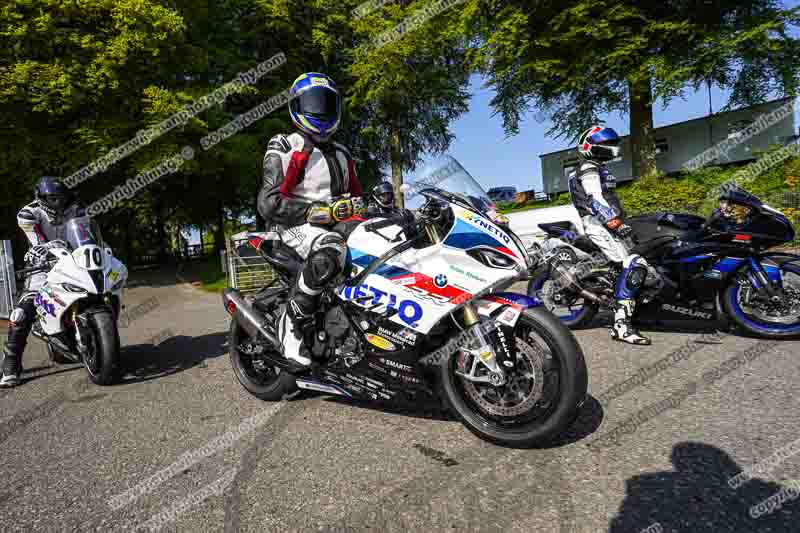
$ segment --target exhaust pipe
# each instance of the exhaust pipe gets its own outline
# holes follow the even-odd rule
[[[261,336],[276,348],[280,346],[280,344],[276,337],[269,331],[265,325],[265,317],[257,311],[243,298],[238,290],[228,288],[223,291],[223,303],[226,310],[249,335],[254,338]]]

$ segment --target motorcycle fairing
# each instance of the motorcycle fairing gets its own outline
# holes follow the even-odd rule
[[[525,254],[504,231],[480,215],[451,204],[455,216],[453,226],[441,243],[419,248],[410,248],[389,259],[374,270],[358,286],[342,285],[335,291],[341,299],[383,315],[392,322],[425,334],[456,309],[472,300],[475,296],[518,275],[518,270],[489,267],[466,254],[464,250],[477,246],[490,247],[513,258],[521,270],[525,267]],[[348,239],[348,265],[353,272],[362,271],[392,248],[398,246],[398,242],[380,237],[368,231],[363,224],[355,228]],[[398,236],[400,228],[395,225],[381,230],[387,236]]]
[[[539,299],[519,294],[507,292],[499,292],[501,293],[489,294],[480,297],[474,302],[479,315],[489,317],[496,314],[496,321],[509,327],[513,328],[524,310],[528,308],[532,308],[542,306],[543,302]],[[497,313],[497,310],[507,307],[505,311]]]

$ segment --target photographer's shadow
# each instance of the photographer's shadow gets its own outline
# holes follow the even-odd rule
[[[783,533],[800,530],[800,509],[798,505],[796,488],[754,478],[735,489],[728,482],[743,469],[725,452],[713,446],[701,443],[685,442],[674,446],[671,457],[675,470],[641,475],[629,479],[626,484],[626,496],[617,515],[610,523],[609,533],[625,533],[647,531],[670,533],[675,532],[710,533],[754,533],[758,532]],[[773,496],[775,501],[784,500],[780,505],[761,504]]]
[[[164,340],[156,345],[150,344],[142,344],[123,346],[121,351],[123,375],[121,382],[126,383],[142,382],[160,378],[178,373],[191,368],[204,366],[207,359],[219,357],[227,354],[227,331],[195,337],[177,335]]]

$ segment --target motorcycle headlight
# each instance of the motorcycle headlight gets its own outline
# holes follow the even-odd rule
[[[477,248],[467,251],[468,255],[474,259],[491,268],[510,269],[514,269],[516,266],[516,262],[504,254],[489,248]]]
[[[85,293],[88,291],[87,290],[81,287],[68,283],[62,283],[62,287],[63,287],[65,291],[73,293]]]

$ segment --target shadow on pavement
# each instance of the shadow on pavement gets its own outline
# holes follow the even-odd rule
[[[562,447],[582,440],[595,432],[600,426],[604,418],[604,411],[600,402],[593,397],[589,395],[582,407],[575,421],[566,432],[551,442],[538,448],[545,449]]]
[[[149,344],[130,345],[123,347],[121,355],[123,371],[122,383],[143,382],[171,375],[197,366],[205,367],[205,360],[222,356],[227,354],[227,349],[224,345],[227,340],[227,331],[195,337],[180,335],[168,339],[156,346]]]
[[[350,405],[359,408],[412,418],[443,421],[455,421],[459,420],[453,415],[452,415],[435,399],[423,396],[416,402],[405,403],[401,404],[376,401],[371,402],[366,400],[346,399],[335,397],[326,398],[327,401],[344,405]]]
[[[28,369],[24,367],[20,385],[22,385],[47,377],[77,370],[85,369],[84,365],[77,363],[69,363],[67,364],[62,364],[49,366],[39,366]],[[52,371],[42,372],[41,371],[50,369]],[[30,375],[35,372],[41,372],[34,375]]]
[[[626,495],[617,515],[610,523],[609,533],[651,532],[656,533],[688,532],[697,533],[768,533],[799,531],[800,509],[797,505],[798,487],[790,487],[755,478],[733,490],[727,481],[743,470],[727,453],[711,445],[693,442],[685,442],[674,445],[671,457],[674,470],[634,476],[627,481]],[[770,498],[774,501],[772,506],[762,502]]]

